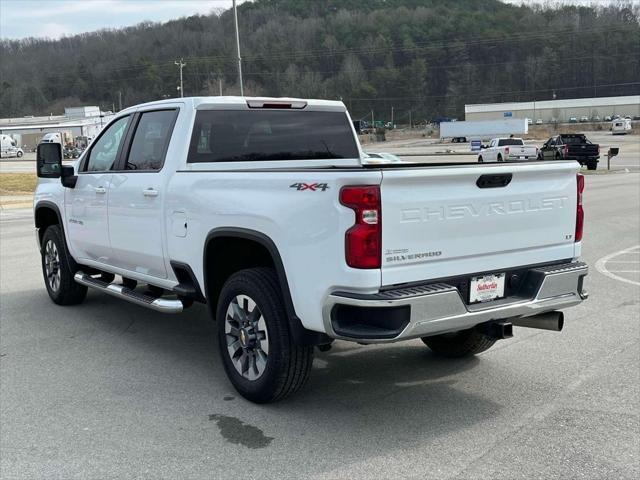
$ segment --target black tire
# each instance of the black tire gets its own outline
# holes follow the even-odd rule
[[[255,403],[266,403],[278,401],[298,391],[307,382],[311,369],[314,350],[313,346],[300,346],[295,343],[289,330],[288,321],[276,273],[271,268],[253,268],[240,271],[232,275],[225,283],[220,294],[216,312],[219,347],[223,363],[227,376],[240,395]],[[233,302],[241,310],[246,310],[248,315],[244,316],[232,307]],[[244,302],[245,296],[256,304],[253,308]],[[228,315],[228,309],[233,310],[233,315]],[[255,308],[259,309],[258,316],[254,313]],[[262,372],[257,364],[260,359]],[[268,352],[263,352],[266,345]]]
[[[23,156],[23,152],[19,151],[16,154],[17,158],[21,158]]]
[[[497,160],[498,162],[502,162],[503,160],[502,156],[499,154],[498,153]]]
[[[87,292],[87,287],[79,284],[75,282],[74,277],[76,272],[73,268],[74,262],[67,251],[60,227],[56,224],[48,227],[43,236],[41,248],[41,259],[43,275],[48,294],[55,304],[62,305],[73,305],[81,303],[85,299]]]
[[[561,160],[561,157],[559,153],[556,153],[554,157],[555,160]]]
[[[497,341],[474,328],[466,330],[428,337],[423,337],[422,341],[435,353],[442,356],[450,358],[458,358],[478,354],[485,351],[491,347]]]
[[[481,156],[478,157],[478,162],[481,163],[483,163],[483,157]]]
[[[587,169],[588,170],[596,170],[597,168],[598,162],[594,160],[591,160],[586,163]]]

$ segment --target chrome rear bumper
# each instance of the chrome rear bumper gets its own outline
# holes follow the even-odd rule
[[[383,291],[367,295],[343,292],[335,292],[327,297],[323,311],[323,319],[327,334],[334,338],[370,343],[386,343],[466,329],[481,323],[517,317],[527,317],[576,305],[588,297],[583,288],[583,280],[588,272],[587,264],[580,262],[538,267],[529,270],[517,295],[485,303],[467,304],[457,288],[446,283],[438,283]],[[348,317],[357,319],[345,321]]]

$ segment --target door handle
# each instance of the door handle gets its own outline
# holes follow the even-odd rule
[[[159,192],[151,187],[144,190],[143,191],[143,195],[149,197],[157,197]]]
[[[101,186],[97,187],[94,187],[94,190],[96,194],[105,194],[106,192],[106,188]]]

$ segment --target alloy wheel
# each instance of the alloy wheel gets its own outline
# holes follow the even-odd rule
[[[53,240],[48,240],[45,247],[45,270],[48,284],[52,291],[57,292],[60,286],[61,282],[60,259],[57,247]]]
[[[236,371],[248,380],[253,381],[261,377],[267,366],[269,350],[269,340],[267,327],[263,315],[253,299],[246,295],[236,295],[229,304],[225,317],[225,330],[228,353]]]

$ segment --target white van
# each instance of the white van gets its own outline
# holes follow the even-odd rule
[[[619,118],[612,121],[611,131],[613,135],[624,135],[632,130],[631,121],[629,118]]]

